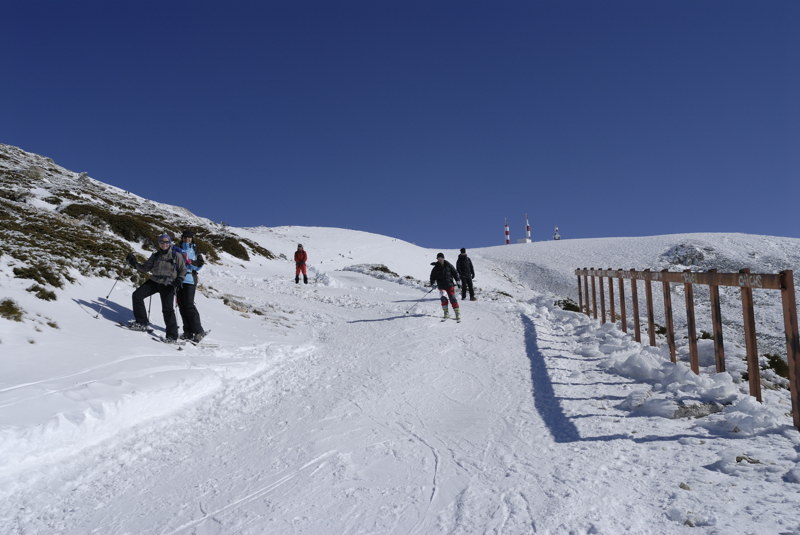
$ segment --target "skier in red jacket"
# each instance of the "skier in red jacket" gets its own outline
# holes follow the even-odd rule
[[[298,244],[297,250],[294,254],[294,260],[296,264],[296,271],[295,284],[299,283],[299,277],[301,272],[303,275],[303,280],[306,285],[308,283],[307,270],[306,264],[307,260],[307,253],[303,248],[303,244]]]

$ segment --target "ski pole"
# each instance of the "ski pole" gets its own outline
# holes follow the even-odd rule
[[[431,289],[423,295],[424,296],[417,301],[416,301],[414,305],[408,310],[404,313],[408,314],[430,293],[435,289],[435,287],[431,287]]]
[[[109,292],[98,310],[97,314],[94,319],[98,319],[101,312],[105,307],[109,297],[115,287],[117,283],[121,278],[122,274],[120,273],[115,280]]]

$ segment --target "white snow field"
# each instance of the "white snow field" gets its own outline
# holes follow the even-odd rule
[[[727,373],[715,374],[710,340],[701,341],[702,374],[689,371],[685,341],[679,347],[680,363],[671,365],[666,348],[640,345],[618,328],[553,305],[561,297],[577,298],[575,267],[750,269],[769,272],[800,267],[800,239],[714,234],[542,242],[468,250],[476,269],[477,302],[462,302],[463,322],[442,321],[438,292],[426,293],[430,266],[437,251],[369,233],[329,228],[283,227],[232,230],[289,259],[298,242],[309,252],[310,285],[296,284],[291,260],[243,261],[232,258],[204,267],[197,302],[208,335],[207,344],[177,349],[115,325],[131,318],[131,283],[117,283],[103,310],[99,310],[114,281],[80,278],[49,303],[34,298],[6,265],[0,266],[0,297],[12,297],[27,313],[23,323],[0,319],[0,534],[777,534],[800,533],[800,434],[792,425],[788,390],[765,388],[763,404],[747,396],[736,291],[725,296]],[[760,351],[784,354],[779,295],[758,295]],[[153,300],[151,322],[163,329],[159,301]],[[711,323],[698,301],[699,329]],[[766,383],[781,384],[781,378],[766,370]],[[370,268],[383,263],[400,277]],[[447,259],[455,264],[458,249],[447,249]]]

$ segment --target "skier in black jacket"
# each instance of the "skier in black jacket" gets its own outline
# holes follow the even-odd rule
[[[459,256],[456,265],[457,270],[461,278],[461,295],[463,301],[465,299],[468,291],[470,296],[470,301],[476,301],[474,294],[474,290],[472,282],[475,277],[473,265],[471,260],[467,255],[465,248],[461,248]]]
[[[434,266],[430,275],[430,284],[439,289],[444,318],[449,318],[449,314],[448,299],[454,310],[456,320],[460,322],[460,307],[455,295],[454,279],[457,284],[460,279],[458,272],[450,263],[445,260],[444,253],[437,253],[437,261],[431,264]]]
[[[180,288],[187,272],[184,257],[172,250],[172,241],[169,234],[165,233],[158,236],[158,244],[159,250],[152,254],[145,262],[140,264],[132,251],[127,255],[126,259],[129,264],[140,272],[151,274],[149,279],[142,284],[132,295],[133,310],[135,319],[129,323],[128,327],[133,330],[146,331],[149,324],[149,319],[144,303],[144,299],[156,293],[160,294],[162,305],[162,312],[166,329],[166,341],[171,342],[178,342],[178,327],[173,305],[176,288]]]

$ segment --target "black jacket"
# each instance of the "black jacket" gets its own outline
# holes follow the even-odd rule
[[[459,274],[462,278],[466,278],[473,279],[475,276],[473,265],[470,258],[464,253],[459,255],[456,265],[457,270]]]
[[[454,286],[454,281],[461,281],[458,273],[451,263],[445,260],[443,264],[439,265],[438,261],[433,263],[433,268],[430,275],[430,281],[431,285],[435,282],[437,285],[438,289],[446,289]]]

